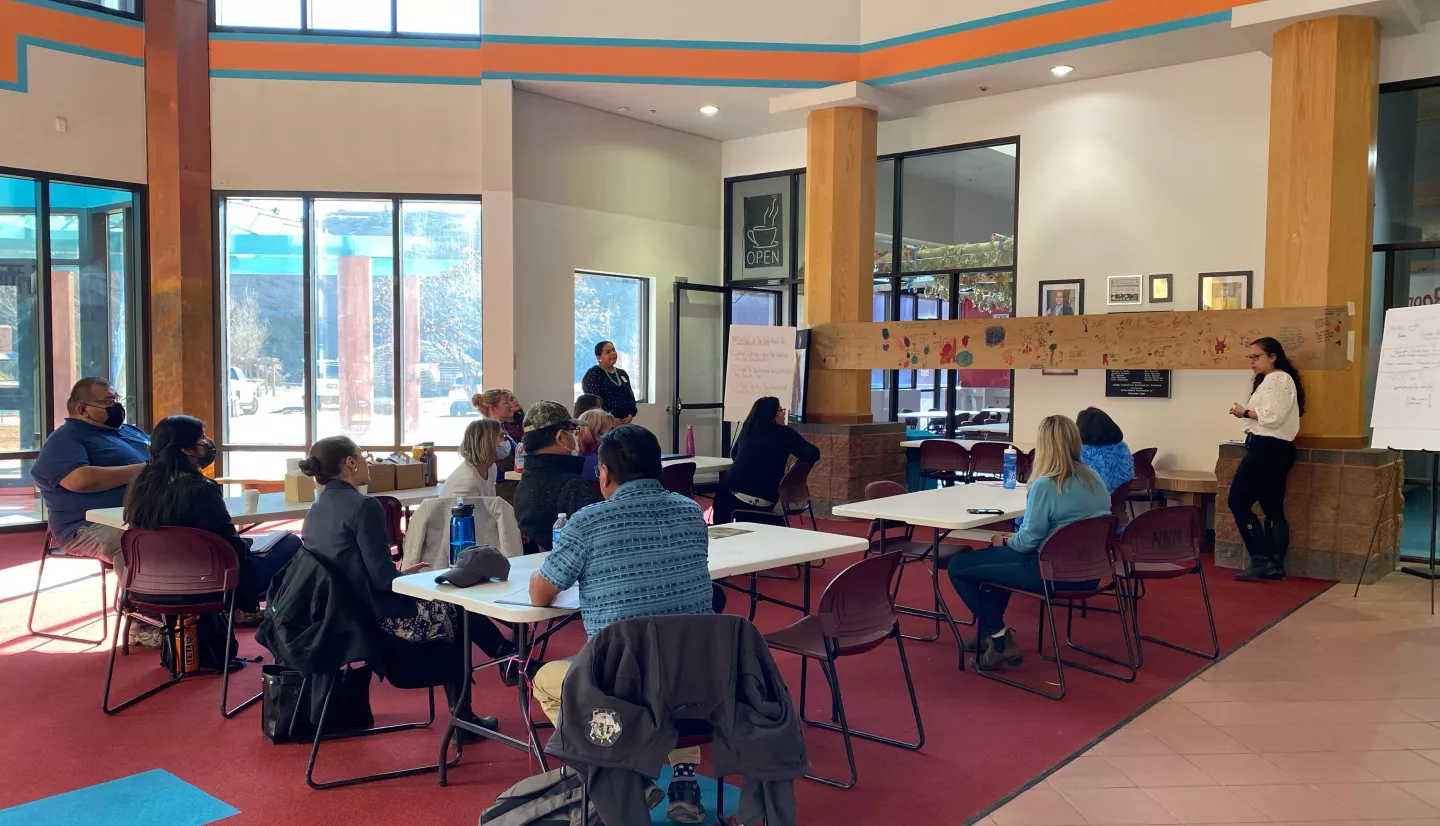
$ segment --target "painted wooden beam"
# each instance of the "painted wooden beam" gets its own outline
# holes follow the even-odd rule
[[[1350,318],[1345,307],[1314,307],[1241,310],[1137,313],[1025,318],[817,324],[813,329],[811,364],[820,370],[811,376],[811,386],[829,371],[867,371],[874,369],[1098,369],[1248,369],[1246,344],[1265,335],[1280,339],[1293,363],[1303,370],[1345,370],[1349,365]]]

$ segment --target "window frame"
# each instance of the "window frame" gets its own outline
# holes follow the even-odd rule
[[[150,418],[151,365],[148,356],[151,344],[150,326],[145,323],[150,302],[150,268],[148,228],[148,188],[145,184],[0,166],[0,176],[31,180],[35,186],[36,246],[35,325],[39,341],[35,347],[39,370],[37,428],[41,438],[35,450],[0,451],[0,461],[33,461],[55,428],[54,348],[52,324],[53,304],[51,277],[56,262],[52,254],[50,192],[51,184],[70,184],[129,192],[133,204],[128,229],[134,236],[128,252],[126,280],[134,288],[125,319],[128,326],[126,368],[135,386],[130,396],[135,409],[128,411],[130,420],[148,428],[153,424]],[[38,523],[0,525],[0,534],[33,530]],[[40,514],[43,521],[45,511],[42,499]]]
[[[134,0],[136,8],[134,12],[130,12],[108,8],[85,0],[50,0],[53,2],[62,5],[138,22],[144,22],[144,6],[145,0]]]
[[[483,201],[481,196],[460,194],[258,190],[216,190],[212,192],[212,218],[214,222],[212,269],[214,348],[216,363],[215,401],[216,407],[217,477],[226,476],[227,453],[305,453],[319,436],[316,421],[318,402],[315,392],[315,311],[313,293],[315,286],[315,201],[390,201],[392,220],[392,310],[394,317],[391,327],[393,405],[396,409],[392,427],[393,445],[371,442],[360,445],[362,450],[387,453],[408,447],[404,440],[404,418],[398,414],[405,362],[397,345],[403,313],[404,238],[403,209],[404,203],[472,203],[481,206],[483,227]],[[229,199],[288,199],[301,201],[303,231],[302,292],[304,367],[302,371],[306,444],[234,444],[229,442],[229,416],[225,406],[228,365],[226,317],[226,297],[227,231],[224,208]],[[458,451],[458,445],[435,444],[436,451]]]
[[[800,215],[799,185],[806,169],[798,168],[726,178],[724,183],[723,284],[727,286],[784,286],[788,293],[790,306],[787,322],[794,327],[799,316],[797,304],[803,294],[804,277],[800,270],[799,245],[804,241],[799,237]],[[789,176],[790,195],[788,220],[791,250],[787,276],[773,279],[733,279],[734,224],[733,219],[733,184]],[[1020,261],[1020,245],[1016,243],[1011,265],[983,268],[947,268],[907,271],[900,265],[898,251],[903,242],[903,213],[904,161],[909,159],[1007,145],[1015,145],[1014,232],[1018,239],[1020,207],[1020,174],[1023,149],[1020,135],[878,155],[875,164],[894,161],[894,184],[891,228],[892,244],[891,273],[871,273],[873,280],[890,279],[891,296],[901,296],[904,279],[926,276],[947,276],[950,280],[951,298],[945,318],[957,320],[960,303],[955,300],[960,276],[990,272],[1011,274],[1012,317],[1018,317],[1018,276]],[[958,387],[958,370],[949,369],[943,384],[947,413],[945,438],[955,438],[954,424]],[[898,422],[899,370],[888,370],[882,388],[888,391],[889,422]],[[1016,401],[1015,372],[1010,370],[1011,413],[1007,422],[1007,439],[1013,439]],[[890,321],[899,321],[901,301],[888,301]]]
[[[644,371],[638,382],[631,376],[632,391],[638,386],[642,392],[636,395],[636,405],[651,404],[651,358],[653,349],[651,317],[653,313],[653,279],[644,276],[585,269],[576,269],[573,276],[577,279],[581,276],[607,278],[635,281],[639,283],[640,291],[639,335],[641,351],[636,360]],[[574,305],[573,282],[572,282],[572,313]]]
[[[436,33],[401,31],[398,27],[399,5],[406,0],[390,0],[390,27],[388,31],[378,30],[334,29],[313,27],[310,22],[310,0],[295,0],[299,5],[301,25],[297,27],[230,26],[220,24],[218,18],[218,5],[223,0],[208,0],[209,31],[213,32],[245,34],[292,35],[347,38],[376,38],[402,40],[444,40],[465,42],[470,41],[477,42],[482,39],[483,25],[483,0],[477,3],[477,34]]]

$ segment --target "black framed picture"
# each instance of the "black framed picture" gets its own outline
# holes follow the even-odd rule
[[[1252,306],[1253,294],[1253,272],[1247,271],[1200,273],[1197,310],[1221,310],[1248,309]]]
[[[1173,283],[1172,274],[1152,274],[1148,276],[1149,288],[1149,302],[1154,303],[1168,303],[1173,302]]]
[[[1084,315],[1084,289],[1085,285],[1083,280],[1054,280],[1039,282],[1040,294],[1037,315],[1045,316]]]

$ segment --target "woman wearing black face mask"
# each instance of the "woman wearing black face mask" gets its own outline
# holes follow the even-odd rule
[[[237,612],[255,612],[273,577],[298,551],[301,544],[299,537],[288,534],[278,539],[263,556],[252,554],[250,540],[239,536],[224,502],[220,486],[200,472],[214,463],[216,446],[206,435],[203,422],[191,416],[178,415],[163,418],[152,431],[149,449],[150,461],[130,485],[125,499],[124,514],[127,524],[136,528],[192,527],[213,533],[232,544],[240,561],[241,573],[237,605]]]

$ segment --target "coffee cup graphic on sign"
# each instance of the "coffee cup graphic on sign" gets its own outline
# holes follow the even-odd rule
[[[744,248],[745,269],[784,267],[782,242],[783,234],[782,197],[779,193],[744,198],[745,237]]]

